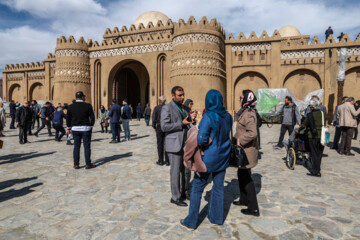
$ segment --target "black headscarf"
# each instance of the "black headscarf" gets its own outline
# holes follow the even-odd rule
[[[194,101],[190,100],[192,99],[188,99],[184,102],[183,107],[184,109],[189,112],[191,109],[189,108],[189,104]]]
[[[255,108],[257,101],[257,99],[253,91],[249,90],[244,90],[243,93],[244,99],[243,97],[242,104],[242,108]]]

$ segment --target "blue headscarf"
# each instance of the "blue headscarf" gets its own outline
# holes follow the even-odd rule
[[[211,89],[207,94],[205,100],[205,108],[207,116],[209,117],[212,128],[215,134],[215,138],[219,138],[220,129],[219,118],[225,118],[227,114],[227,112],[224,106],[223,105],[223,97],[219,91],[217,90]]]

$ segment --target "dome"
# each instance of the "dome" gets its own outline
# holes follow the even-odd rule
[[[290,37],[301,36],[301,34],[299,30],[296,27],[289,25],[285,26],[282,26],[284,27],[280,28],[279,32],[281,37]]]
[[[152,22],[155,26],[160,19],[164,25],[165,25],[169,18],[164,14],[160,12],[156,11],[149,11],[142,14],[137,18],[133,24],[134,24],[137,29],[141,22],[145,27],[146,27],[149,22]]]

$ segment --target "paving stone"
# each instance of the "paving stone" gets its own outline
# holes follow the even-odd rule
[[[170,226],[166,224],[155,222],[151,222],[146,225],[143,232],[155,235],[159,235],[166,231]]]
[[[312,216],[325,216],[326,214],[326,209],[324,208],[312,206],[308,206],[310,207],[300,207],[299,209],[299,213]]]
[[[343,223],[344,224],[348,224],[352,223],[352,220],[350,219],[348,219],[340,217],[328,217],[328,218],[333,220],[337,222]]]
[[[310,240],[309,236],[305,233],[297,229],[293,229],[293,230],[287,232],[280,235],[279,236],[279,240],[305,240],[309,239]]]
[[[260,218],[253,218],[249,220],[251,225],[256,231],[263,233],[267,235],[276,235],[276,232],[281,231],[288,229],[289,225],[284,221],[274,219]]]
[[[351,235],[355,236],[360,237],[360,224],[359,226],[355,226],[354,229],[349,232],[347,232]]]
[[[201,240],[216,239],[218,236],[218,234],[216,230],[212,228],[202,228],[198,230],[197,230],[195,234],[195,238],[199,240]]]
[[[303,218],[303,223],[309,226],[311,227],[309,228],[319,229],[330,237],[338,239],[339,238],[343,236],[343,234],[341,231],[334,222],[326,221],[328,220],[323,220],[312,218]]]

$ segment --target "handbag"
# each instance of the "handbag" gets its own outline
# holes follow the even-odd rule
[[[234,144],[233,137],[233,133],[231,129],[231,147],[230,162],[233,166],[234,165],[239,168],[243,167],[249,164],[246,154],[243,148],[242,148],[236,144]]]
[[[322,116],[322,122],[321,137],[321,145],[326,146],[324,145],[328,143],[327,141],[326,143],[326,135],[330,134],[329,133],[329,130],[326,126],[325,128],[324,114],[321,110]],[[327,138],[328,141],[330,139],[328,138]]]

